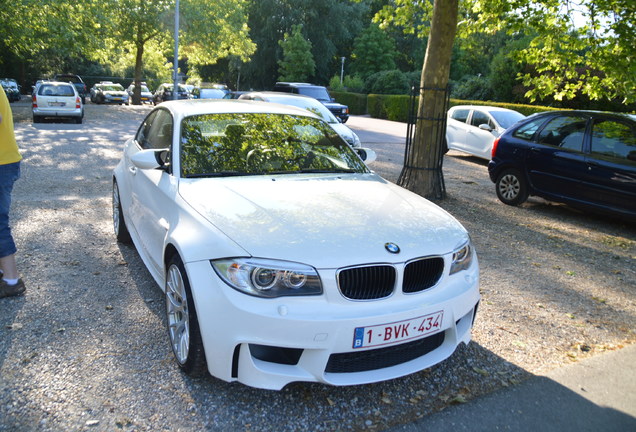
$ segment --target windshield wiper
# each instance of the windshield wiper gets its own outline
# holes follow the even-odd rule
[[[219,171],[221,172],[207,173],[203,173],[191,174],[184,176],[187,178],[193,178],[214,177],[224,177],[237,176],[241,176],[256,175],[253,173],[249,173],[238,171]]]
[[[354,173],[357,171],[353,169],[340,168],[322,169],[304,168],[299,171],[299,172],[304,173]]]

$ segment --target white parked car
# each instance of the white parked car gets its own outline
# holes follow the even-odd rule
[[[240,96],[239,99],[248,100],[262,101],[294,106],[308,110],[312,112],[328,123],[339,135],[353,147],[361,147],[361,143],[358,135],[345,125],[321,102],[309,96],[279,92],[250,92]]]
[[[52,117],[59,118],[68,118],[72,119],[77,123],[82,123],[84,115],[84,106],[78,93],[74,85],[66,82],[44,81],[35,86],[32,96],[32,107],[33,123],[37,123],[42,122],[44,118]]]
[[[371,173],[356,152],[317,116],[305,110],[270,103],[230,100],[192,100],[164,102],[148,115],[133,138],[127,141],[113,178],[113,221],[118,241],[132,241],[147,268],[165,294],[169,339],[178,365],[189,374],[209,373],[221,379],[267,389],[280,389],[290,382],[304,381],[343,385],[370,383],[402,376],[426,369],[450,356],[460,343],[468,343],[479,299],[477,259],[466,230],[450,215],[432,203]],[[370,149],[359,154],[373,155]]]
[[[525,117],[522,113],[512,110],[498,107],[461,105],[450,108],[448,112],[446,139],[448,149],[458,150],[484,159],[490,160],[494,140],[503,133],[506,129]]]

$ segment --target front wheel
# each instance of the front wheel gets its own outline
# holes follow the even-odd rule
[[[175,255],[169,261],[166,272],[165,293],[167,325],[170,342],[174,355],[180,368],[186,373],[193,376],[203,376],[207,370],[205,355],[199,325],[188,278],[183,264],[179,256]]]
[[[500,174],[495,184],[498,198],[504,203],[508,205],[515,206],[522,204],[528,197],[528,186],[525,178],[520,171],[513,169],[507,169]]]
[[[112,200],[113,222],[114,231],[118,242],[125,243],[131,243],[131,237],[124,220],[118,186],[116,181],[113,182]]]

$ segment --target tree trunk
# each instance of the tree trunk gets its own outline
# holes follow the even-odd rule
[[[134,75],[134,87],[132,101],[133,105],[142,105],[141,96],[141,88],[143,65],[143,58],[144,46],[143,42],[141,42],[136,44],[136,53]]]
[[[414,137],[405,159],[406,163],[398,181],[399,185],[427,198],[443,198],[443,175],[441,171],[441,163],[444,151],[447,88],[449,79],[452,49],[456,31],[458,15],[458,0],[435,0],[429,38],[421,76],[420,93]]]

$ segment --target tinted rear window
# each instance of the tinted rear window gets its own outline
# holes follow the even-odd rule
[[[69,85],[56,85],[44,84],[39,87],[38,95],[45,96],[53,96],[64,97],[75,96],[74,88]]]
[[[463,122],[465,123],[468,117],[468,115],[470,111],[469,109],[457,109],[451,113],[451,118],[458,121]]]

